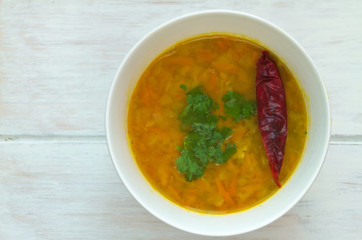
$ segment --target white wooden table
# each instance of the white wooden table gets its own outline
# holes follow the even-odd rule
[[[160,24],[179,15],[199,10],[214,9],[229,9],[242,11],[257,15],[278,25],[296,38],[312,57],[324,78],[329,93],[333,119],[332,138],[327,158],[319,176],[310,190],[296,206],[280,219],[261,229],[244,235],[234,236],[229,239],[362,239],[362,26],[362,1],[252,1],[144,1],[4,1],[0,2],[0,239],[191,239],[206,239],[206,237],[189,234],[169,226],[149,214],[127,191],[118,176],[112,164],[105,141],[104,117],[107,94],[115,72],[124,56],[141,37]]]

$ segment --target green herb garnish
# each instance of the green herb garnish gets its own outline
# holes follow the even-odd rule
[[[238,93],[232,91],[228,91],[223,95],[222,99],[224,102],[224,107],[225,113],[227,117],[233,118],[234,121],[237,122],[245,118],[250,118],[251,115],[256,114],[256,102],[254,101],[250,101],[246,100],[243,96]]]
[[[182,128],[184,129],[188,127],[190,128],[193,123],[217,122],[217,117],[210,112],[218,108],[217,102],[213,102],[211,98],[204,94],[200,87],[197,87],[189,91],[188,91],[186,85],[182,85],[179,87],[186,91],[187,96],[186,101],[187,101],[187,105],[183,111],[180,114],[178,118],[182,123]]]
[[[224,148],[223,143],[232,133],[232,129],[225,127],[218,129],[217,124],[219,118],[211,112],[215,110],[219,107],[210,97],[203,93],[202,89],[199,87],[193,89],[189,91],[185,85],[180,85],[181,88],[186,91],[187,97],[187,104],[185,108],[180,114],[178,118],[181,122],[182,129],[186,131],[187,134],[184,140],[184,146],[177,149],[181,152],[181,156],[177,159],[175,163],[179,172],[185,175],[185,179],[188,181],[192,181],[202,176],[209,162],[213,162],[219,164],[225,163],[236,151],[235,145],[228,143]]]

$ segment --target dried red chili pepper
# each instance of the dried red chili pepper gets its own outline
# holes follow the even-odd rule
[[[275,183],[280,187],[281,186],[278,178],[282,165],[284,157],[284,150],[287,134],[287,117],[286,106],[285,91],[279,73],[278,69],[274,61],[268,57],[268,52],[263,50],[262,54],[257,63],[256,87],[257,109],[259,126],[264,146]]]

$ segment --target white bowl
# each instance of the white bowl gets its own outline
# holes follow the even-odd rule
[[[179,229],[198,234],[214,236],[222,236],[239,234],[255,230],[268,224],[280,217],[295,205],[307,191],[316,177],[326,156],[330,135],[330,109],[326,90],[321,77],[311,59],[299,44],[291,37],[279,28],[267,21],[248,14],[231,11],[206,11],[194,13],[177,18],[162,25],[151,32],[138,42],[123,60],[114,79],[109,95],[106,113],[106,131],[109,150],[116,169],[123,182],[130,192],[144,208],[163,221]],[[225,32],[241,34],[256,40],[284,59],[288,66],[300,81],[300,85],[305,91],[309,116],[308,137],[304,154],[301,162],[289,180],[279,191],[266,201],[248,210],[232,214],[220,215],[202,214],[190,211],[180,207],[167,200],[152,188],[138,168],[131,154],[127,141],[127,126],[126,122],[129,99],[137,81],[145,69],[155,57],[167,48],[179,41],[192,36],[209,32]]]

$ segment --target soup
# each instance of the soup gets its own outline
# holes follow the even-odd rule
[[[129,143],[137,165],[152,187],[172,202],[187,209],[203,213],[224,214],[248,209],[264,201],[278,191],[279,187],[275,184],[264,148],[258,124],[258,117],[255,113],[238,121],[225,117],[225,94],[232,92],[239,94],[247,101],[251,103],[256,100],[256,64],[264,48],[253,42],[235,36],[221,34],[219,35],[204,35],[183,41],[171,47],[154,59],[141,76],[132,94],[129,106],[127,123]],[[185,138],[189,134],[180,121],[180,115],[188,105],[187,96],[191,89],[200,89],[204,95],[209,97],[219,107],[212,109],[212,114],[221,118],[217,122],[217,129],[230,128],[232,132],[220,149],[225,150],[228,146],[235,146],[235,151],[224,163],[210,162],[201,174],[194,179],[188,179],[176,164],[182,153]],[[282,61],[272,53],[271,57],[277,65],[284,86],[287,112],[288,132],[283,163],[278,179],[282,185],[288,180],[297,166],[302,156],[307,134],[307,113],[302,91],[294,77]]]

